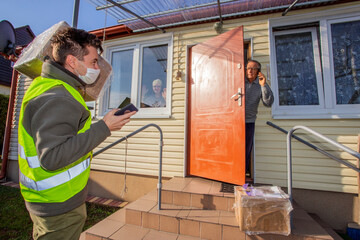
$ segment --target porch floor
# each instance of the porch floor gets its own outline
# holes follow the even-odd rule
[[[147,240],[158,239],[165,240],[169,239],[178,240],[205,239],[223,240],[234,239],[272,239],[276,240],[289,239],[341,239],[332,229],[322,222],[316,221],[297,204],[293,204],[293,223],[291,235],[287,236],[272,234],[248,235],[240,231],[238,225],[233,208],[234,201],[234,194],[220,192],[221,187],[221,183],[200,178],[183,178],[175,177],[163,185],[161,210],[158,210],[157,199],[157,189],[151,192],[126,206],[86,231],[82,233],[81,240],[110,239],[120,239],[133,240],[142,239]]]

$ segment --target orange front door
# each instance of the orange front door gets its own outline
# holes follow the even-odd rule
[[[189,122],[188,135],[189,137],[188,174],[225,182],[241,185],[245,183],[245,109],[244,105],[245,101],[243,95],[239,101],[230,98],[240,89],[244,94],[244,66],[243,43],[243,27],[238,28],[219,35],[207,41],[192,47],[190,51],[191,69],[189,76]]]

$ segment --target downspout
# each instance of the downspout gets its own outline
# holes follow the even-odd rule
[[[2,149],[3,155],[2,166],[0,176],[0,180],[6,178],[6,174],[8,158],[10,143],[11,128],[13,112],[15,99],[16,89],[18,81],[18,72],[14,69],[13,68],[12,81],[11,80],[10,96],[8,106],[6,123],[4,136],[4,140],[3,151]]]

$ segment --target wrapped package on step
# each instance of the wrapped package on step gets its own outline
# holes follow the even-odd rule
[[[292,205],[287,194],[282,191],[279,187],[275,186],[249,187],[245,186],[236,186],[234,190],[235,196],[235,203],[234,205],[236,217],[241,231],[243,231],[249,235],[260,234],[278,234],[287,236],[291,233],[290,216],[290,212],[293,210]]]
[[[51,39],[57,32],[69,27],[70,27],[65,21],[61,21],[43,32],[36,37],[22,52],[18,59],[14,65],[14,68],[19,72],[33,79],[41,75],[42,66],[45,57],[49,57],[53,60],[52,53]],[[99,56],[98,63],[100,69],[100,73],[95,83],[88,85],[85,89],[81,90],[82,94],[84,97],[85,101],[91,101],[96,100],[106,87],[110,84],[109,80],[112,72],[112,67],[103,57]]]

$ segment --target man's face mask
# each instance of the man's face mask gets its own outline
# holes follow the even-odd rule
[[[87,68],[80,60],[78,60],[81,64],[81,65],[87,69],[86,74],[84,75],[80,75],[78,72],[78,77],[84,82],[89,85],[93,84],[97,79],[100,73],[100,69]]]

